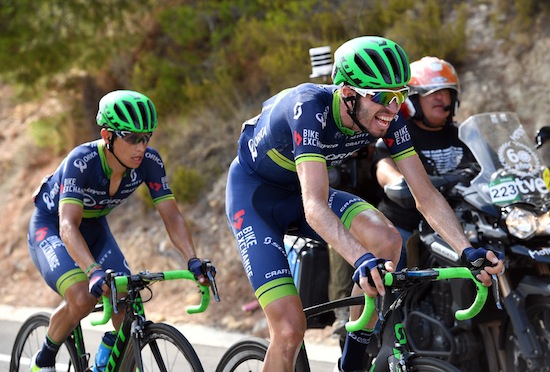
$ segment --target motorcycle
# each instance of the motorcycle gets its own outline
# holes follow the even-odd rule
[[[493,276],[492,296],[479,315],[469,321],[457,321],[453,315],[455,310],[471,304],[471,283],[461,280],[432,282],[429,287],[421,288],[406,306],[405,328],[409,330],[409,343],[414,351],[423,356],[434,356],[448,361],[462,370],[477,371],[550,371],[550,171],[542,162],[516,114],[508,112],[495,112],[471,116],[459,126],[459,137],[469,147],[478,162],[469,168],[438,176],[431,176],[432,182],[446,198],[462,225],[465,233],[474,247],[484,247],[503,254],[506,271],[499,277]],[[461,266],[459,255],[423,220],[418,227],[418,242],[416,255],[408,252],[415,260],[414,267]],[[392,200],[405,207],[412,207],[414,203],[406,184],[386,186],[384,191]],[[544,127],[536,135],[537,148],[550,138],[550,127]]]

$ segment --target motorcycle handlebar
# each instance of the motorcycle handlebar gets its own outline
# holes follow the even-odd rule
[[[484,305],[488,294],[488,288],[476,279],[474,273],[469,269],[465,267],[451,267],[447,268],[436,268],[421,270],[404,270],[397,272],[386,272],[383,277],[385,287],[406,290],[421,282],[449,279],[470,279],[476,284],[476,297],[472,304],[469,308],[455,311],[455,316],[457,320],[466,320],[474,317],[480,312]],[[365,293],[365,305],[361,315],[356,321],[350,321],[346,323],[346,331],[353,332],[364,329],[373,316],[376,307],[374,297],[368,297]]]

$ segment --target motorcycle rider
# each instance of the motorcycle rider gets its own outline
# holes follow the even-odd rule
[[[460,85],[458,76],[454,67],[449,62],[436,57],[426,56],[410,64],[411,79],[408,85],[410,89],[407,105],[402,107],[400,120],[406,120],[412,141],[428,175],[433,176],[444,174],[465,166],[475,160],[468,147],[458,138],[458,127],[453,120],[459,104]],[[391,200],[384,193],[377,207],[382,213],[392,221],[402,236],[402,251],[397,270],[407,266],[407,242],[417,227],[422,217],[419,211],[414,208],[404,208]],[[378,142],[373,164],[377,181],[382,188],[386,185],[401,182],[403,176],[383,144]]]

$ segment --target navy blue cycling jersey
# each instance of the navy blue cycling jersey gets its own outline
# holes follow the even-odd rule
[[[295,88],[285,90],[265,102],[261,114],[245,123],[239,142],[239,162],[246,169],[268,181],[287,187],[299,188],[299,183],[296,171],[296,164],[305,161],[325,161],[328,167],[338,166],[360,149],[377,140],[369,133],[360,132],[356,133],[342,125],[340,114],[340,99],[338,87],[333,85],[320,85],[305,83]],[[415,154],[405,122],[393,120],[384,138],[390,152],[395,160]]]
[[[167,198],[174,198],[168,185],[163,161],[159,155],[154,149],[147,147],[143,161],[137,169],[132,169],[126,172],[117,191],[113,196],[109,195],[110,175],[112,171],[107,164],[103,140],[98,140],[83,144],[72,150],[62,162],[54,173],[46,177],[34,195],[34,201],[37,208],[44,212],[57,215],[60,203],[75,203],[83,206],[83,218],[94,218],[106,215],[112,211],[115,207],[123,203],[137,188],[144,181],[147,185],[155,204]]]
[[[86,275],[69,254],[59,232],[59,205],[63,203],[77,204],[83,206],[83,218],[79,229],[94,259],[105,269],[111,269],[120,274],[130,274],[130,269],[110,230],[105,216],[117,206],[121,204],[144,182],[148,186],[155,205],[162,201],[174,198],[166,180],[166,174],[162,159],[154,149],[148,147],[139,168],[128,170],[122,179],[118,189],[114,195],[109,195],[111,169],[107,163],[103,139],[80,145],[71,151],[54,173],[46,177],[33,196],[36,207],[29,224],[28,239],[30,256],[48,285],[62,296],[69,287],[76,283],[89,280]]]
[[[244,123],[239,142],[238,156],[231,165],[226,190],[226,213],[232,232],[236,239],[245,272],[262,307],[281,297],[297,294],[286,256],[283,240],[283,236],[290,226],[298,229],[297,234],[320,239],[307,223],[304,212],[296,166],[299,162],[316,161],[324,163],[329,167],[335,167],[376,139],[368,133],[356,133],[342,125],[340,114],[340,99],[338,86],[318,85],[308,83],[285,90],[265,102],[260,115]],[[359,197],[330,187],[327,204],[348,230],[354,217],[361,212],[374,207]],[[393,121],[383,139],[394,159],[398,160],[415,154],[408,130],[403,121]]]

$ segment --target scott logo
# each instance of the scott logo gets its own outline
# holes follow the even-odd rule
[[[244,217],[245,211],[243,210],[239,210],[241,211],[236,212],[233,218],[233,225],[236,229],[240,230],[242,226],[242,224],[244,220],[243,215]]]

